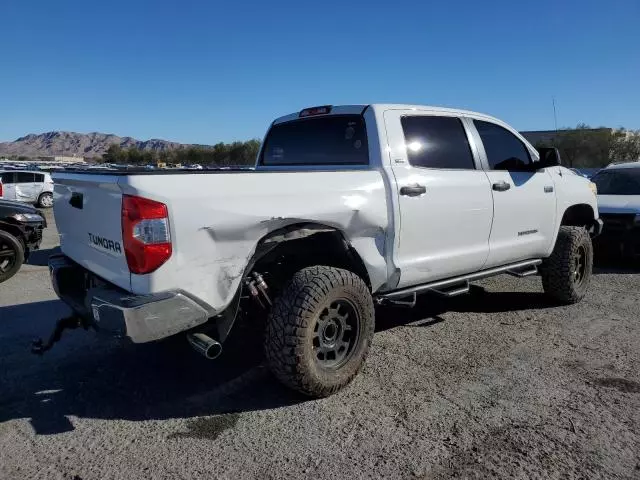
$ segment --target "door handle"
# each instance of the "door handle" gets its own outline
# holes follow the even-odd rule
[[[409,186],[404,186],[400,188],[400,195],[408,196],[412,197],[421,195],[426,193],[426,187],[422,185],[417,184]]]
[[[502,181],[500,182],[494,183],[491,188],[495,191],[505,191],[510,190],[511,186],[508,182]]]

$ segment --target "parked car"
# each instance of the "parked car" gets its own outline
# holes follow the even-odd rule
[[[42,232],[46,225],[46,221],[43,216],[36,208],[22,203],[4,200],[0,200],[0,284],[16,274],[31,252],[39,248],[42,238]]]
[[[592,180],[596,184],[598,192],[598,203],[604,225],[603,234],[598,240],[597,245],[604,253],[615,253],[628,258],[640,259],[640,161],[610,165],[594,176]]]
[[[269,367],[285,385],[311,396],[328,396],[348,384],[363,364],[374,334],[374,303],[415,306],[417,294],[430,292],[445,296],[464,294],[474,280],[505,273],[521,278],[540,272],[545,293],[556,302],[571,304],[584,298],[591,278],[592,236],[600,231],[596,197],[590,182],[560,166],[556,149],[534,149],[515,129],[492,117],[468,111],[406,105],[318,106],[275,119],[265,137],[255,170],[152,171],[56,173],[55,219],[60,233],[62,255],[49,259],[55,291],[74,310],[74,317],[61,319],[51,340],[33,345],[37,354],[49,349],[64,326],[84,325],[137,342],[147,342],[182,333],[205,358],[217,358],[239,312],[253,307],[264,313],[266,328],[264,346]]]
[[[53,206],[53,181],[50,173],[44,172],[37,172],[26,170],[4,170],[0,169],[0,199],[9,200],[27,203],[34,204],[42,208],[49,208]]]

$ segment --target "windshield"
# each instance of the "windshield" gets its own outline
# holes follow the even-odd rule
[[[598,194],[607,195],[640,195],[640,168],[623,168],[619,169],[602,171],[593,177],[592,180],[597,186]]]
[[[266,166],[287,165],[368,165],[368,150],[365,125],[363,117],[359,115],[337,115],[292,121],[276,125],[272,128],[267,136],[260,163]]]

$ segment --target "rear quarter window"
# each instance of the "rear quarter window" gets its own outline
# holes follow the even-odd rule
[[[0,180],[5,184],[10,184],[14,183],[14,172],[3,172],[1,173],[0,174]]]
[[[267,136],[260,161],[261,165],[270,166],[287,165],[291,166],[320,165],[367,165],[369,161],[365,122],[361,115],[336,115],[291,121],[273,126]]]

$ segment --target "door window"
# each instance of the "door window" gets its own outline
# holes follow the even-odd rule
[[[473,121],[484,145],[490,169],[493,170],[509,170],[518,171],[529,170],[532,163],[528,150],[525,146],[522,141],[506,129],[498,125],[488,122],[477,120]]]
[[[0,177],[2,181],[3,184],[13,184],[14,182],[14,172],[2,172],[1,174],[0,172]]]
[[[466,134],[460,119],[454,117],[432,116],[403,116],[401,120],[409,163],[414,166],[428,168],[455,169],[475,169],[473,158]]]
[[[29,172],[17,172],[15,173],[16,177],[16,183],[33,183],[34,181],[34,174]]]

